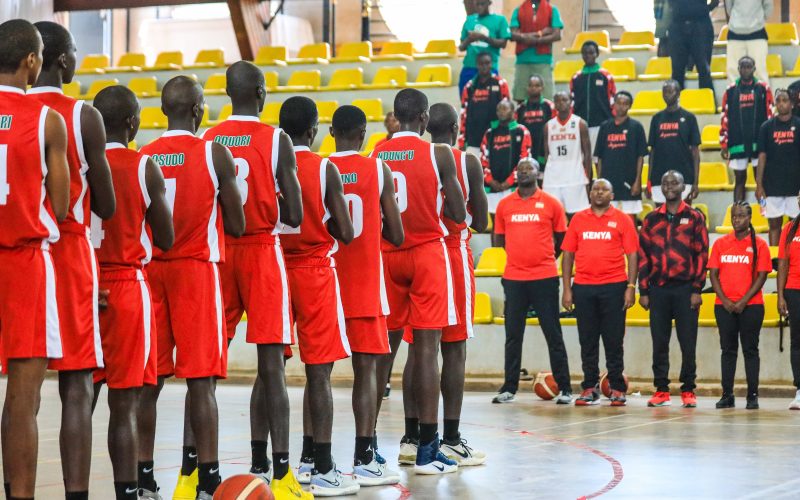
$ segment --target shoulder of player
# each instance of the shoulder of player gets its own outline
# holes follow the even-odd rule
[[[613,74],[605,68],[601,67],[600,67],[598,71],[599,74],[603,75],[606,79],[607,80],[613,80]]]

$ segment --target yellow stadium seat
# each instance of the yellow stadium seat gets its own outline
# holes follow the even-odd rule
[[[146,65],[146,56],[142,53],[123,53],[117,62],[116,66],[104,68],[107,73],[114,72],[140,72]]]
[[[643,203],[642,207],[643,207],[642,211],[637,215],[640,220],[644,220],[645,217],[654,210],[654,206],[651,204],[647,203]]]
[[[205,83],[203,87],[204,94],[209,95],[226,95],[226,83],[227,81],[225,73],[214,73],[207,78]]]
[[[142,108],[140,116],[140,128],[145,129],[167,129],[167,118],[162,111],[160,107],[153,106],[151,107],[146,107]]]
[[[221,49],[206,49],[204,50],[200,50],[197,55],[193,64],[187,67],[190,68],[215,68],[224,67],[225,65],[224,51]]]
[[[150,76],[146,77],[139,77],[133,78],[128,82],[127,86],[138,98],[155,97],[159,96],[162,94],[158,91],[157,80],[156,76]]]
[[[273,90],[279,86],[279,77],[278,72],[274,71],[264,71],[265,82],[265,86],[267,90]]]
[[[633,104],[630,110],[630,115],[652,115],[666,107],[666,103],[664,102],[661,90],[645,90],[643,91],[639,91],[635,96]]]
[[[285,66],[288,58],[288,51],[286,47],[282,46],[261,46],[258,51],[254,63],[257,65],[270,65]]]
[[[136,141],[135,140],[128,142],[128,148],[134,150],[138,150],[138,146]]]
[[[752,219],[751,221],[757,233],[764,233],[768,231],[768,220],[762,215],[759,203],[751,203],[752,213]],[[716,227],[715,229],[717,233],[727,234],[733,231],[731,220],[731,208],[730,204],[727,208],[722,225]]]
[[[211,119],[207,120],[208,126],[213,126],[218,124],[225,120],[232,115],[232,103],[225,103],[221,109],[216,119],[211,120]]]
[[[372,56],[372,43],[368,41],[363,41],[359,42],[355,42],[345,43],[338,47],[336,57],[331,58],[330,62],[334,63],[347,62],[362,62],[369,63]]]
[[[396,60],[409,61],[413,60],[414,51],[412,42],[396,41],[390,41],[382,45],[379,55],[371,57],[373,61],[379,61]]]
[[[800,76],[800,57],[799,55],[795,62],[794,68],[786,72],[786,76],[795,77]]]
[[[591,40],[596,42],[600,48],[601,52],[609,50],[611,46],[609,32],[605,30],[600,31],[587,31],[579,32],[574,38],[572,46],[563,50],[568,54],[580,54],[582,45],[587,41]]]
[[[154,65],[146,68],[148,70],[182,70],[184,57],[182,51],[168,51],[166,52],[162,52],[157,55]]]
[[[85,95],[81,98],[89,100],[94,99],[99,92],[104,89],[111,86],[117,85],[120,82],[116,79],[100,79],[92,82],[89,87]]]
[[[754,190],[757,186],[755,178],[755,173],[753,168],[749,165],[746,172],[746,181],[745,185],[746,189]]]
[[[721,29],[716,40],[714,41],[713,45],[715,48],[719,47],[723,48],[727,46],[727,42],[729,30],[728,26],[724,25]]]
[[[331,91],[338,90],[356,90],[361,88],[364,86],[363,77],[363,70],[360,68],[346,68],[344,69],[338,69],[334,71],[327,85],[319,88],[322,90],[327,90]]]
[[[727,167],[724,163],[718,162],[701,162],[700,164],[698,188],[702,191],[732,190],[733,186],[730,181]]]
[[[362,153],[369,154],[374,150],[376,144],[387,136],[387,133],[383,132],[374,132],[368,138],[366,146],[363,147]]]
[[[635,59],[631,58],[611,58],[603,60],[602,67],[611,73],[615,80],[622,82],[637,80]]]
[[[782,58],[780,54],[767,54],[767,72],[769,77],[779,77],[783,76],[783,65]]]
[[[672,74],[672,69],[671,58],[667,57],[653,57],[648,60],[644,73],[639,75],[639,80],[651,81],[654,80],[663,80],[670,79]]]
[[[649,166],[646,162],[645,164],[643,164],[641,177],[642,185],[643,188],[646,187],[648,180],[649,170]]]
[[[475,277],[501,277],[505,269],[507,258],[505,248],[495,247],[486,248],[481,254],[475,271]]]
[[[326,157],[336,151],[335,140],[330,134],[326,134],[323,140],[317,153],[321,156]]]
[[[457,45],[455,40],[432,40],[427,43],[424,53],[415,54],[415,59],[453,58],[456,57],[457,51]]]
[[[432,64],[424,66],[420,69],[416,79],[410,86],[417,88],[447,87],[452,85],[452,67],[448,64]]]
[[[385,117],[381,99],[374,98],[372,99],[354,99],[351,104],[361,109],[366,115],[368,121],[383,121]]]
[[[774,261],[778,258],[779,248],[778,246],[770,246],[769,248],[770,254],[770,258],[773,262]],[[777,272],[774,268],[768,275],[768,278],[773,278],[777,277]]]
[[[698,89],[685,89],[681,91],[680,100],[680,105],[687,110],[696,114],[716,114],[717,110],[713,90],[706,88]],[[641,91],[637,96],[641,95]]]
[[[81,93],[81,85],[79,81],[73,79],[73,81],[69,83],[62,84],[62,90],[64,94],[68,96],[76,99],[80,97]]]
[[[769,45],[798,45],[798,33],[795,23],[791,22],[792,23],[766,23],[766,29],[768,37],[768,41]]]
[[[777,303],[778,298],[777,293],[764,293],[763,297],[764,299],[764,318],[762,326],[767,327],[779,327],[780,317],[778,312]]]
[[[649,31],[631,32],[625,32],[622,33],[618,44],[613,46],[613,52],[624,51],[655,50],[656,46],[654,33]]]
[[[275,89],[275,91],[282,92],[288,92],[307,91],[318,90],[321,85],[321,74],[320,70],[305,70],[301,71],[296,71],[291,74],[285,86],[280,86]]]
[[[639,303],[639,295],[636,294],[634,306],[627,310],[626,317],[626,326],[637,326],[642,327],[649,326],[649,311],[645,310]]]
[[[269,102],[265,104],[260,117],[260,121],[272,125],[279,125],[279,117],[280,111],[282,104],[281,102]]]
[[[710,220],[709,215],[708,208],[707,204],[703,203],[693,203],[692,207],[703,213],[706,221],[706,225],[710,230]]]
[[[104,54],[91,54],[84,57],[79,68],[74,72],[79,75],[88,74],[101,74],[105,73],[105,68],[110,66],[110,62],[109,57]]]
[[[717,325],[714,309],[716,297],[716,294],[712,293],[702,293],[702,303],[699,310],[699,320],[698,322],[699,326],[710,327],[716,327]]]
[[[583,68],[584,64],[582,60],[558,60],[555,65],[553,72],[554,81],[557,83],[569,83],[574,75]]]
[[[330,44],[323,42],[313,44],[305,45],[301,47],[296,58],[289,58],[286,62],[290,64],[328,64],[331,54]]]
[[[491,324],[494,319],[491,304],[491,299],[488,293],[482,292],[475,293],[475,299],[473,321],[474,324]]]
[[[701,134],[701,141],[700,150],[721,150],[720,141],[720,125],[710,124],[703,127]]]
[[[727,59],[725,54],[711,56],[710,69],[712,79],[721,79],[727,77]],[[686,73],[686,78],[696,80],[698,79],[698,73],[694,70]]]
[[[405,66],[385,66],[379,68],[373,78],[372,83],[364,85],[364,87],[374,89],[390,89],[407,86],[407,70]]]
[[[316,104],[318,112],[319,122],[322,123],[331,123],[333,115],[336,110],[339,106],[337,101],[316,101]]]

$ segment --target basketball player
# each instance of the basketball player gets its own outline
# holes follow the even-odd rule
[[[215,379],[226,376],[227,345],[224,341],[222,300],[217,262],[224,261],[224,233],[237,237],[244,233],[245,222],[232,156],[225,146],[194,137],[204,113],[204,98],[201,86],[189,77],[177,76],[168,81],[162,89],[162,109],[168,119],[168,131],[141,150],[159,165],[165,178],[167,199],[172,211],[176,244],[167,252],[156,252],[147,270],[150,281],[158,334],[158,386],[144,388],[140,415],[149,431],[154,429],[155,404],[165,377],[174,375],[187,380],[188,396],[186,411],[197,443],[198,475],[197,499],[210,499],[220,482],[218,457],[218,415],[215,393]],[[148,435],[145,442],[149,452],[155,435]],[[152,461],[152,456],[143,456],[141,445],[139,462]]]
[[[205,132],[203,138],[227,146],[233,154],[237,168],[237,180],[244,204],[246,231],[242,238],[226,238],[226,262],[220,266],[228,339],[232,340],[244,312],[248,313],[247,342],[257,344],[259,374],[255,381],[251,398],[251,447],[253,454],[250,472],[271,480],[271,490],[279,496],[297,493],[305,495],[289,468],[289,404],[284,372],[284,347],[294,342],[291,326],[289,290],[284,260],[276,227],[280,217],[287,225],[298,226],[302,220],[302,200],[291,138],[280,129],[261,123],[258,118],[264,106],[266,91],[263,73],[249,61],[238,61],[227,69],[227,92],[232,101],[233,113],[227,120]],[[273,454],[274,474],[270,473],[270,464],[266,454],[269,433],[273,436]]]
[[[390,354],[386,321],[389,310],[385,287],[381,246],[381,238],[398,248],[404,240],[402,222],[396,200],[391,172],[381,159],[363,157],[359,153],[366,133],[367,119],[363,111],[354,106],[346,105],[337,109],[333,116],[331,131],[336,143],[336,151],[331,157],[339,169],[354,228],[354,240],[337,251],[336,258],[348,339],[351,347],[354,376],[352,404],[356,422],[356,436],[353,477],[363,486],[395,484],[401,479],[398,472],[388,469],[373,445],[374,431],[385,379],[377,380],[377,362],[380,357]]]
[[[543,182],[543,190],[553,196],[563,205],[568,217],[589,207],[586,185],[592,180],[592,164],[591,149],[588,126],[585,120],[572,113],[572,99],[567,91],[559,91],[554,96],[554,104],[558,115],[546,124],[545,155],[547,159]]]
[[[161,171],[152,159],[127,147],[128,143],[134,140],[139,126],[139,104],[133,92],[123,86],[114,86],[102,90],[93,101],[104,121],[107,144],[106,155],[111,168],[118,207],[116,216],[107,221],[93,220],[92,237],[100,266],[100,287],[109,291],[108,306],[100,311],[100,328],[105,368],[97,370],[94,375],[97,391],[103,381],[109,386],[108,403],[110,411],[108,444],[114,475],[114,483],[117,500],[138,498],[137,468],[138,440],[136,413],[141,387],[156,385],[157,359],[155,320],[149,286],[143,268],[151,260],[153,243],[163,251],[169,251],[174,241],[172,218],[166,199],[164,179]],[[141,496],[155,499],[156,487],[149,485]]]
[[[420,420],[420,440],[415,462],[415,472],[419,474],[440,474],[457,471],[457,463],[441,454],[438,433],[438,409],[439,389],[438,348],[443,327],[458,325],[451,265],[444,238],[448,234],[442,218],[442,212],[457,225],[466,220],[464,196],[458,181],[454,156],[450,145],[428,143],[420,138],[429,121],[427,96],[417,89],[402,89],[395,97],[394,110],[402,129],[373,153],[386,162],[392,171],[406,238],[399,249],[384,244],[384,264],[390,312],[387,322],[393,354],[397,350],[404,328],[408,325],[413,331],[414,343],[409,347],[414,356],[415,370],[413,389]],[[387,377],[393,358],[389,356],[381,361],[381,377]]]
[[[65,221],[59,224],[60,240],[52,249],[56,274],[60,324],[64,350],[62,359],[52,361],[48,367],[59,371],[59,392],[62,402],[62,414],[60,434],[61,462],[66,492],[70,498],[87,498],[91,463],[93,382],[91,370],[104,367],[99,331],[98,274],[94,252],[89,236],[92,213],[101,219],[108,219],[115,213],[115,195],[105,151],[105,131],[100,113],[90,105],[63,95],[61,85],[72,81],[76,66],[76,47],[71,35],[63,26],[52,22],[40,22],[35,24],[44,42],[42,71],[28,95],[57,111],[65,118],[68,134],[68,160],[70,172],[70,209]]]
[[[0,333],[3,371],[8,374],[2,418],[2,452],[6,499],[33,498],[38,454],[38,428],[36,420],[40,402],[40,393],[49,358],[61,358],[62,350],[56,299],[55,271],[49,248],[60,237],[56,221],[63,221],[67,216],[69,201],[69,173],[67,163],[67,134],[64,120],[58,112],[24,95],[26,87],[36,81],[42,66],[42,40],[35,27],[25,20],[17,19],[0,23],[0,154],[0,262]]]
[[[345,330],[345,321],[340,296],[340,290],[333,255],[337,250],[338,240],[347,245],[353,240],[354,232],[338,169],[334,164],[310,151],[318,129],[318,112],[315,104],[310,98],[297,96],[284,101],[280,111],[280,126],[290,137],[294,146],[302,195],[304,217],[299,227],[283,227],[281,239],[284,247],[294,318],[296,325],[301,359],[306,366],[306,384],[304,398],[304,440],[299,473],[301,482],[310,482],[312,495],[336,496],[356,493],[361,486],[352,477],[342,475],[333,462],[331,451],[333,416],[333,405],[330,377],[334,362],[350,356],[351,352]]]

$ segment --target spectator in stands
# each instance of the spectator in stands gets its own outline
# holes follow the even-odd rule
[[[764,215],[769,220],[769,243],[773,246],[778,244],[782,223],[784,215],[795,219],[799,212],[795,197],[800,189],[800,118],[792,115],[792,106],[787,90],[777,89],[775,96],[775,105],[778,115],[762,123],[758,135],[758,162],[760,166],[756,172],[756,198],[762,203]]]
[[[768,83],[767,59],[768,51],[768,39],[765,27],[766,23],[773,11],[773,0],[726,0],[725,5],[728,16],[727,67],[728,82],[732,84],[737,81],[738,72],[737,63],[743,56],[749,56],[754,60],[758,80]]]
[[[752,211],[750,204],[744,201],[737,201],[731,209],[731,219],[734,231],[716,241],[712,248],[709,262],[710,280],[716,296],[714,312],[719,331],[721,351],[721,375],[722,395],[715,408],[734,408],[734,381],[740,338],[742,346],[747,383],[746,409],[758,409],[758,393],[760,361],[758,348],[760,332],[764,317],[764,304],[762,288],[772,267],[768,244],[763,239],[757,236],[751,223]]]
[[[514,401],[519,384],[522,347],[528,309],[532,307],[537,312],[539,323],[547,343],[551,369],[560,391],[555,400],[556,404],[569,404],[572,400],[572,395],[568,360],[559,319],[559,294],[558,271],[556,262],[567,227],[564,209],[557,200],[537,187],[538,167],[534,159],[523,159],[517,166],[518,190],[505,198],[498,204],[495,225],[498,246],[506,248],[507,261],[502,280],[505,296],[505,382],[493,399],[493,403],[508,403]]]
[[[637,215],[644,209],[641,200],[643,159],[647,152],[647,140],[643,126],[640,122],[627,116],[633,101],[632,95],[626,91],[619,91],[614,98],[614,117],[608,119],[600,127],[594,154],[597,159],[597,176],[607,179],[611,183],[614,194],[613,206],[629,215],[635,225]]]
[[[669,28],[670,54],[672,61],[672,79],[676,80],[681,88],[685,88],[685,74],[688,60],[691,55],[696,67],[699,78],[699,87],[714,90],[710,72],[710,64],[713,48],[714,30],[709,13],[718,6],[720,0],[670,0],[672,9],[672,20]]]
[[[478,74],[466,84],[462,93],[460,121],[460,134],[457,146],[461,149],[479,156],[481,143],[484,135],[490,124],[496,117],[498,103],[510,98],[508,83],[502,78],[492,74],[491,65],[491,56],[487,53],[482,53],[477,57],[478,65]]]
[[[459,49],[466,52],[459,79],[459,96],[461,95],[466,84],[475,77],[478,72],[477,56],[482,53],[490,54],[492,61],[492,73],[497,75],[500,54],[500,50],[505,47],[511,36],[508,23],[503,15],[489,13],[491,0],[477,0],[475,3],[476,13],[468,16],[462,28]]]
[[[400,122],[397,120],[393,111],[390,111],[386,113],[384,121],[384,126],[387,132],[387,136],[380,140],[375,144],[375,148],[376,148],[391,139],[394,134],[400,131]]]
[[[789,85],[787,89],[789,93],[790,98],[793,107],[792,112],[794,116],[800,116],[800,80],[797,80]]]
[[[706,279],[708,252],[708,234],[704,215],[684,202],[685,183],[681,173],[670,169],[661,178],[661,190],[665,198],[665,203],[645,217],[640,231],[639,276],[640,304],[646,310],[650,310],[650,325],[653,348],[653,366],[655,393],[647,405],[653,407],[671,405],[669,386],[669,347],[673,319],[682,354],[682,362],[680,374],[682,403],[685,408],[695,408],[696,352],[699,308],[702,302],[701,294]]]
[[[790,361],[793,374],[793,383],[797,390],[796,395],[788,408],[792,410],[800,410],[800,235],[797,230],[800,225],[800,216],[797,216],[783,227],[778,250],[778,276],[777,280],[778,308],[781,317],[789,317],[790,339]],[[800,205],[800,196],[797,196],[797,204]]]
[[[550,0],[523,0],[522,5],[513,11],[511,19],[511,40],[516,42],[516,62],[513,95],[516,102],[522,102],[526,97],[526,89],[531,76],[538,75],[542,77],[544,84],[544,97],[549,98],[554,95],[555,89],[552,72],[553,58],[553,43],[561,40],[561,31],[564,26],[558,8],[551,4]]]
[[[531,137],[527,129],[514,121],[514,105],[510,100],[506,99],[496,105],[496,114],[497,120],[491,122],[490,127],[485,133],[481,143],[480,156],[484,171],[484,178],[487,194],[489,213],[494,214],[500,200],[509,195],[516,183],[516,166],[519,161],[530,157]]]
[[[669,47],[668,28],[671,23],[672,15],[671,6],[669,0],[654,0],[655,36],[658,40],[657,57],[669,57]]]
[[[594,151],[600,126],[605,121],[612,117],[612,109],[616,88],[613,76],[596,62],[599,52],[599,46],[594,40],[587,40],[582,46],[581,51],[584,67],[571,78],[570,85],[570,90],[573,101],[574,113],[583,118],[588,123],[591,146],[591,151]]]
[[[527,128],[531,136],[532,145],[531,150],[531,156],[536,159],[540,166],[544,169],[546,160],[544,145],[545,141],[545,124],[556,115],[555,107],[552,101],[545,98],[542,94],[544,85],[542,77],[535,75],[529,79],[527,91],[529,98],[519,105],[516,111],[516,121]]]
[[[653,116],[648,137],[650,149],[649,162],[648,195],[658,205],[663,204],[665,199],[661,189],[661,179],[668,170],[676,170],[681,174],[685,191],[681,197],[689,202],[698,196],[698,185],[700,156],[698,147],[701,141],[700,133],[695,115],[679,106],[680,84],[674,80],[668,80],[663,84],[662,94],[667,107]]]
[[[752,162],[754,169],[758,166],[757,140],[760,126],[772,116],[773,97],[767,82],[754,78],[755,62],[752,57],[745,55],[739,60],[738,69],[740,77],[725,91],[722,101],[723,112],[722,113],[720,135],[721,155],[723,159],[728,160],[729,167],[733,169],[735,178],[734,201],[744,200],[748,163]]]
[[[562,245],[563,255],[562,262],[563,288],[562,305],[567,311],[575,310],[584,376],[581,395],[575,400],[576,407],[599,404],[599,343],[602,336],[611,392],[611,406],[625,406],[627,385],[623,375],[624,366],[623,347],[626,312],[635,302],[638,250],[638,235],[631,219],[611,205],[614,196],[613,187],[608,180],[600,178],[593,183],[589,196],[591,207],[576,214],[571,221]],[[575,264],[574,285],[572,279]]]

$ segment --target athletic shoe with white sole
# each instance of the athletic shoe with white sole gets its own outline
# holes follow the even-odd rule
[[[268,485],[271,483],[273,476],[273,468],[269,466],[265,469],[254,467],[252,465],[249,473],[256,476],[260,478]]]
[[[198,492],[197,493],[196,500],[213,500],[213,495],[209,494],[204,491],[200,491]]]
[[[374,458],[369,464],[362,464],[357,461],[354,465],[352,475],[356,482],[362,486],[371,486],[390,485],[399,483],[400,479],[400,474],[396,471],[387,468],[386,464],[381,464]]]
[[[300,463],[296,470],[296,477],[297,481],[301,484],[310,484],[311,477],[314,467],[314,462],[305,462],[301,459]]]
[[[448,458],[439,450],[439,439],[438,432],[430,443],[419,445],[414,470],[416,474],[429,475],[435,475],[456,472],[458,469],[458,465],[455,461]]]
[[[440,444],[440,451],[448,458],[455,461],[460,466],[475,466],[483,464],[486,460],[486,454],[467,445],[467,440],[460,438],[452,442],[443,439]]]
[[[325,474],[321,474],[316,470],[313,471],[310,482],[310,492],[315,496],[324,497],[350,495],[356,494],[360,490],[360,485],[352,477],[341,474],[334,464],[333,468]]]
[[[573,403],[573,396],[571,392],[567,391],[560,391],[554,399],[556,404],[560,404],[565,405]]]
[[[415,465],[418,451],[418,440],[410,439],[404,436],[401,440],[398,461],[399,464],[404,465]]]
[[[789,408],[791,410],[800,410],[800,390],[797,390],[796,395],[793,401],[790,403]]]
[[[154,491],[148,490],[143,488],[139,488],[138,495],[140,499],[155,500],[163,500],[162,496],[158,493],[158,488]]]
[[[515,394],[508,392],[503,392],[498,394],[492,399],[492,403],[498,404],[507,403],[511,403],[515,401]]]

